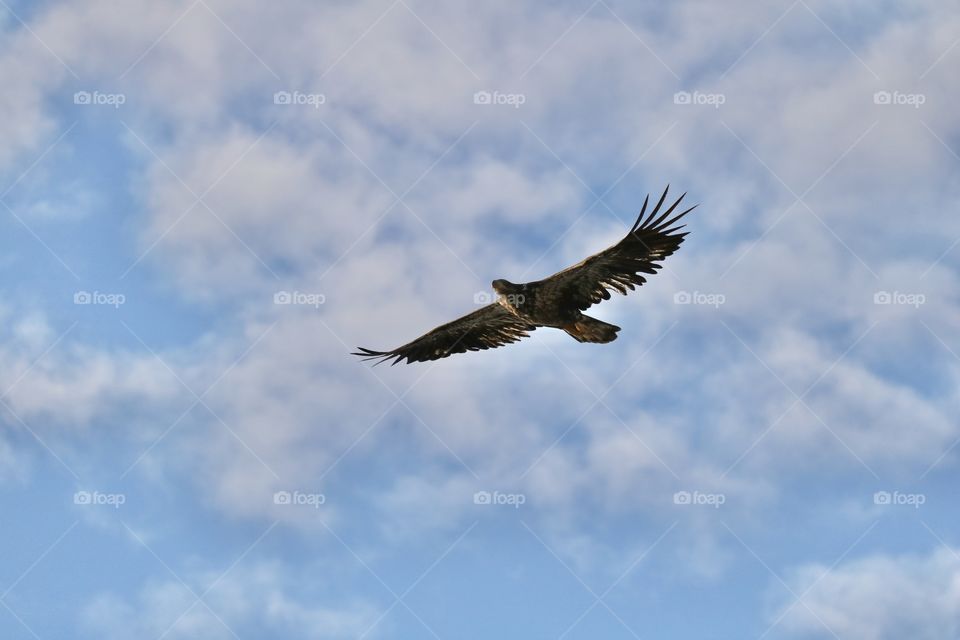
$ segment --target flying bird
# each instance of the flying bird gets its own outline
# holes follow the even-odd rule
[[[491,285],[498,295],[496,301],[451,322],[440,326],[409,343],[388,351],[377,351],[361,347],[354,354],[365,360],[392,361],[392,366],[404,360],[408,363],[436,360],[458,353],[495,348],[521,340],[538,327],[561,328],[578,342],[607,343],[616,339],[620,327],[591,317],[581,312],[609,297],[611,290],[624,294],[647,281],[643,274],[654,274],[663,266],[658,263],[675,252],[687,234],[677,222],[697,206],[691,207],[672,217],[686,193],[661,213],[669,188],[669,184],[648,216],[649,194],[645,199],[635,224],[620,242],[566,269],[539,281],[517,284],[501,279],[494,280]]]

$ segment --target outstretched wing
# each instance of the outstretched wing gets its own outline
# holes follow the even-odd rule
[[[530,283],[529,287],[536,287],[536,299],[549,300],[551,304],[572,305],[584,310],[599,302],[610,298],[610,289],[626,295],[628,291],[647,282],[644,274],[654,274],[663,266],[657,263],[674,253],[688,233],[677,233],[684,225],[675,226],[678,221],[697,205],[670,217],[683,199],[685,193],[665,211],[661,210],[669,189],[669,185],[656,205],[645,219],[649,196],[645,198],[642,209],[631,231],[619,243],[541,281]]]
[[[361,356],[365,360],[378,359],[377,364],[393,359],[393,366],[405,359],[407,363],[435,360],[457,353],[490,349],[518,341],[528,335],[536,326],[522,320],[508,311],[498,303],[493,303],[451,322],[438,327],[410,343],[389,351],[375,351],[361,347],[351,355]]]

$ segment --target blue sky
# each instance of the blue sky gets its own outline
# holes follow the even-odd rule
[[[12,2],[0,1],[0,256],[0,500],[0,627],[4,638],[902,638],[945,638],[960,634],[960,559],[957,510],[960,221],[960,120],[957,115],[960,13],[946,2],[910,7],[875,2],[593,3],[294,2],[275,7],[247,1]],[[647,193],[667,185],[697,203],[683,248],[639,291],[590,312],[624,328],[610,345],[581,345],[550,329],[506,348],[417,365],[373,369],[348,355],[354,347],[391,348],[474,308],[494,279],[537,280],[607,246],[626,232]]]

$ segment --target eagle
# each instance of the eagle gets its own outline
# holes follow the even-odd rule
[[[646,282],[645,274],[654,274],[663,266],[658,263],[675,252],[689,232],[680,232],[686,225],[676,225],[695,205],[671,217],[687,193],[661,212],[669,190],[668,184],[658,202],[648,214],[649,193],[645,198],[637,219],[627,235],[616,244],[587,258],[579,263],[541,280],[519,284],[502,279],[493,280],[492,285],[497,294],[496,301],[453,321],[436,328],[407,344],[388,351],[377,351],[361,347],[351,354],[379,364],[386,361],[411,363],[437,360],[454,354],[495,348],[521,340],[539,327],[560,328],[580,343],[608,343],[616,339],[620,327],[585,315],[582,311],[610,297],[611,289],[623,295]]]

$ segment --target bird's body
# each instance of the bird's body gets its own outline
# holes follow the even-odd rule
[[[564,323],[576,320],[581,314],[578,308],[562,308],[555,300],[551,303],[543,300],[538,282],[515,284],[502,279],[493,281],[493,287],[497,294],[497,303],[516,316],[539,326],[548,326],[560,328]]]
[[[645,274],[654,274],[662,266],[657,263],[677,250],[687,233],[675,233],[684,227],[673,225],[694,207],[669,218],[682,200],[683,195],[664,212],[660,210],[668,193],[666,189],[658,202],[646,219],[647,198],[635,224],[625,238],[615,245],[547,278],[538,281],[516,284],[503,279],[494,280],[492,285],[497,294],[496,302],[439,327],[412,342],[391,351],[377,351],[361,348],[354,354],[369,359],[415,362],[439,359],[455,353],[493,348],[520,340],[538,327],[561,328],[579,342],[607,343],[615,340],[620,328],[581,313],[592,305],[609,298],[611,289],[623,294],[646,282]]]
[[[533,325],[563,329],[580,342],[609,342],[615,339],[620,327],[603,322],[582,313],[576,306],[564,304],[562,298],[545,299],[542,287],[543,281],[520,284],[515,284],[501,279],[493,282],[494,289],[498,294],[497,303],[518,318]]]

